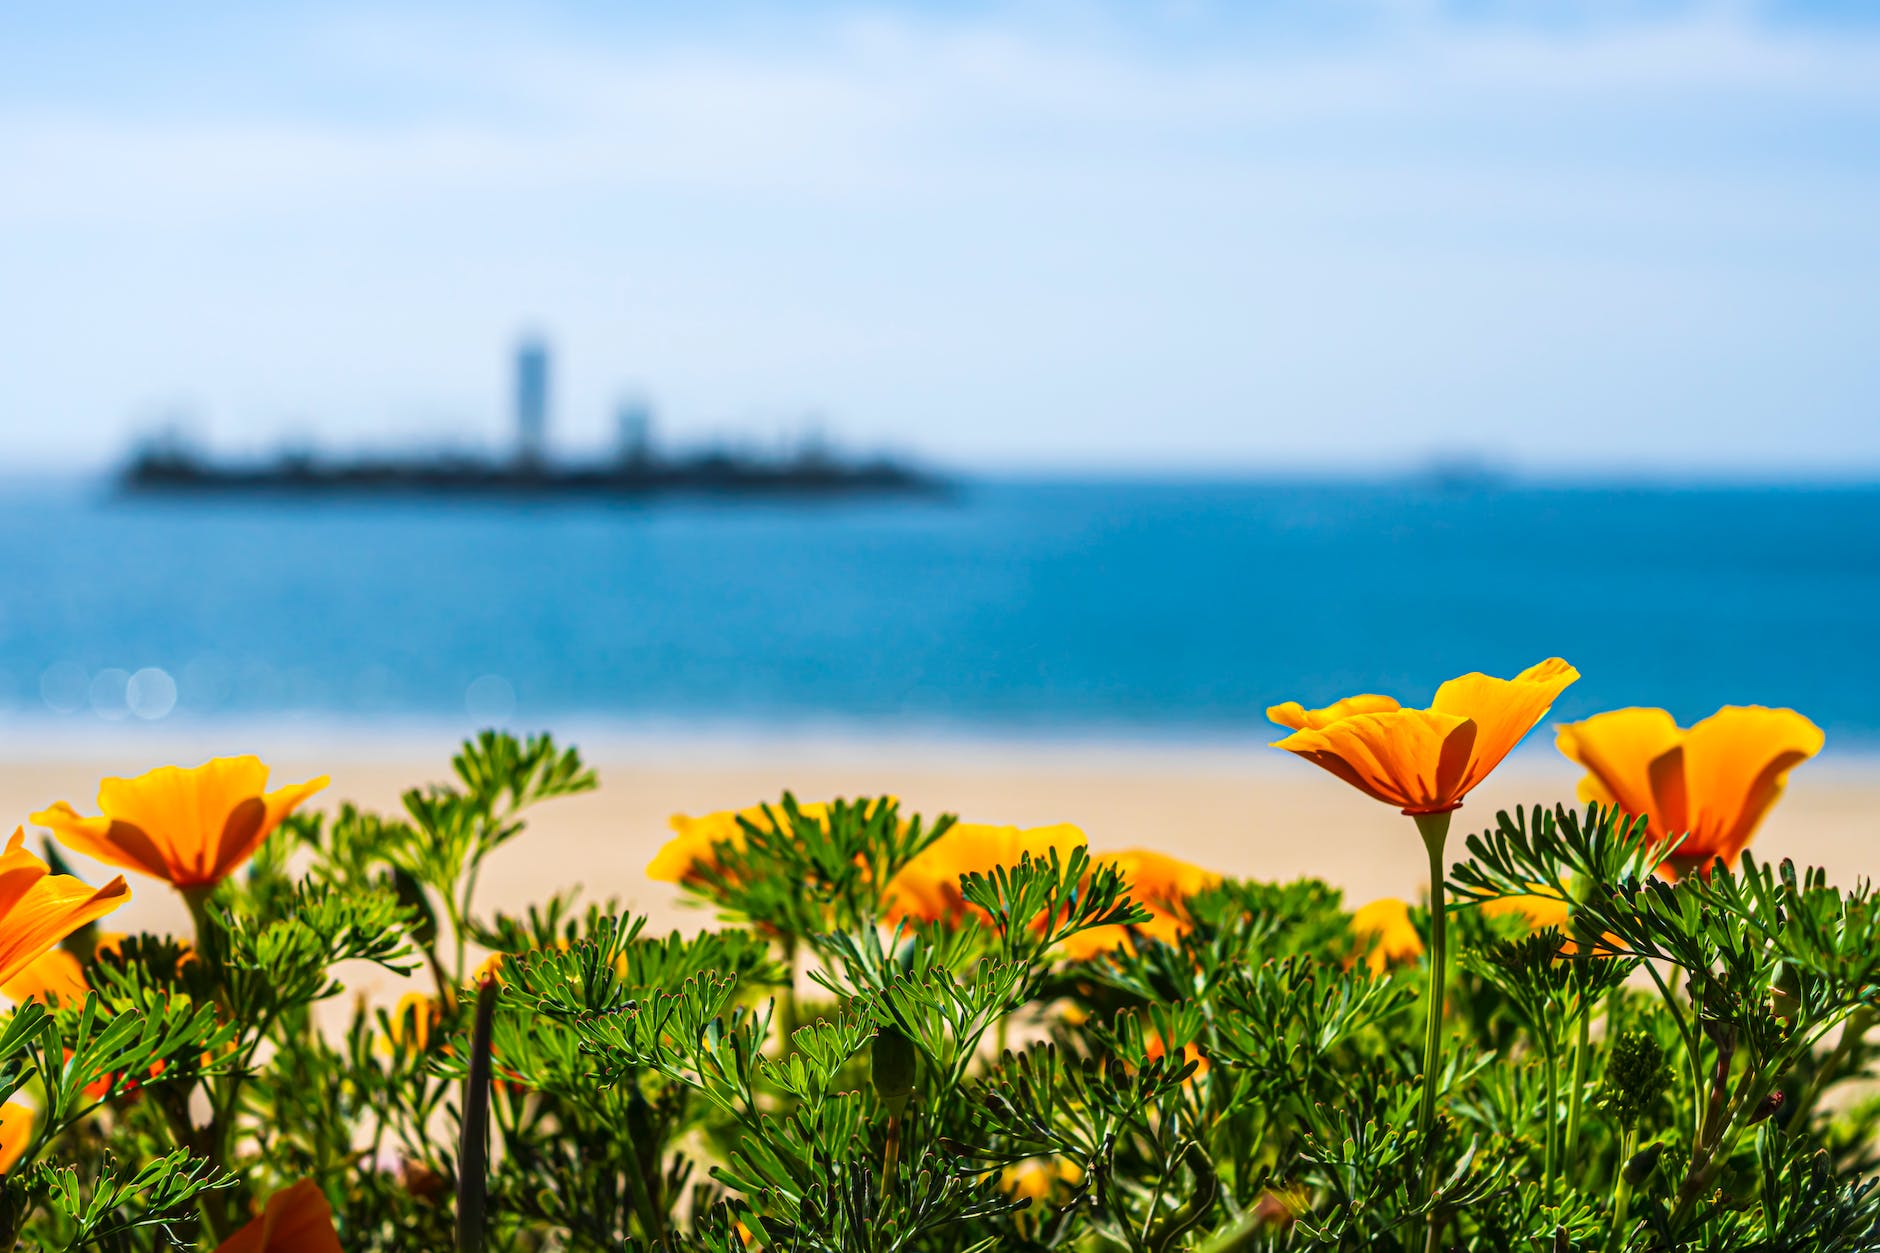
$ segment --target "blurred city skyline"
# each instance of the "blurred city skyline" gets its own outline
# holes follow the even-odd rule
[[[553,441],[566,452],[609,445],[622,399],[649,397],[668,436],[784,438],[815,424],[852,446],[907,449],[966,468],[1160,471],[1385,468],[1469,453],[1528,472],[1873,477],[1880,465],[1872,327],[1880,310],[1880,18],[1852,3],[1096,5],[1084,3],[646,8],[403,3],[202,7],[157,13],[129,5],[0,14],[0,344],[0,450],[12,467],[85,468],[115,464],[137,434],[183,418],[195,438],[231,450],[504,442],[510,430],[511,352],[521,332],[554,344]]]

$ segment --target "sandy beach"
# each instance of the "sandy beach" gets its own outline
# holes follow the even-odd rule
[[[1232,875],[1280,879],[1315,874],[1344,889],[1354,903],[1385,895],[1414,897],[1427,883],[1422,850],[1405,819],[1307,764],[1259,747],[987,742],[884,742],[810,740],[603,743],[588,753],[602,780],[598,792],[548,803],[536,810],[527,832],[495,855],[484,876],[484,907],[516,908],[577,883],[591,899],[615,897],[659,928],[703,926],[710,918],[643,874],[674,813],[701,813],[773,799],[788,787],[802,799],[892,793],[912,812],[1023,826],[1068,821],[1081,826],[1096,851],[1149,846]],[[1757,852],[1823,866],[1843,884],[1878,867],[1871,815],[1880,805],[1880,759],[1844,754],[1801,767],[1756,841]],[[447,776],[446,737],[424,746],[309,742],[304,736],[270,760],[277,784],[327,772],[333,783],[318,803],[353,802],[395,812],[401,788]],[[136,772],[167,760],[192,763],[208,754],[196,745],[144,741],[81,754],[68,751],[0,764],[0,811],[11,823],[58,799],[91,813],[101,775]],[[1460,810],[1454,838],[1491,824],[1497,808],[1570,797],[1577,773],[1538,745],[1511,758]],[[136,880],[133,901],[114,918],[115,929],[173,929],[186,922],[174,895],[153,881]],[[105,873],[75,857],[88,873]]]

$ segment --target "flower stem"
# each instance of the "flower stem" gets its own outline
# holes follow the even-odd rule
[[[1430,867],[1430,939],[1428,950],[1430,971],[1427,995],[1423,1077],[1424,1086],[1419,1126],[1425,1142],[1426,1162],[1434,1153],[1431,1145],[1437,1106],[1437,1092],[1441,1072],[1446,965],[1446,921],[1444,847],[1451,820],[1451,812],[1413,815],[1428,852]]]
[[[1816,1105],[1824,1088],[1835,1080],[1847,1055],[1865,1034],[1874,1021],[1874,1011],[1865,1007],[1854,1010],[1845,1021],[1840,1039],[1835,1049],[1820,1063],[1796,1104],[1793,1117],[1802,1121],[1792,1124],[1806,1129],[1812,1119]]]
[[[470,1056],[465,1085],[458,1159],[457,1201],[455,1244],[456,1253],[482,1253],[485,1243],[487,1192],[488,1122],[490,1105],[492,1029],[498,985],[494,977],[486,977],[479,985]]]
[[[801,1024],[800,1011],[796,986],[798,958],[798,945],[794,936],[785,936],[781,942],[781,961],[783,968],[783,980],[779,998],[780,1042],[779,1055],[787,1055],[792,1047],[792,1037]]]
[[[1604,1249],[1612,1250],[1623,1244],[1625,1228],[1629,1218],[1630,1186],[1626,1178],[1626,1169],[1637,1149],[1637,1133],[1629,1130],[1621,1133],[1614,1177],[1614,1189],[1611,1204],[1611,1217]]]
[[[1543,1136],[1543,1174],[1542,1195],[1551,1199],[1556,1168],[1556,1130],[1558,1111],[1558,1066],[1551,1043],[1543,1052],[1543,1072],[1547,1098],[1544,1107]]]
[[[1590,1025],[1593,1007],[1583,1000],[1579,1006],[1580,1014],[1577,1037],[1575,1041],[1568,1097],[1569,1103],[1562,1154],[1562,1160],[1570,1162],[1574,1160],[1582,1116],[1582,1108],[1590,1043]]]

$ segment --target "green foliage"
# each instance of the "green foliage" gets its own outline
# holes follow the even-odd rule
[[[140,1228],[153,1228],[168,1239],[175,1240],[174,1226],[186,1225],[191,1204],[205,1191],[229,1186],[234,1180],[180,1149],[147,1162],[128,1179],[108,1164],[82,1188],[75,1168],[44,1166],[36,1183],[44,1187],[54,1224],[62,1230],[66,1247],[108,1247]]]
[[[29,1002],[0,1019],[0,1092],[38,1110],[20,1163],[0,1186],[0,1249],[212,1249],[273,1193],[303,1177],[318,1181],[348,1252],[453,1248],[459,1184],[483,1184],[483,1248],[504,1253],[639,1249],[648,1253],[1281,1250],[1850,1250],[1880,1248],[1880,1099],[1851,1097],[1880,1070],[1868,1033],[1880,1004],[1880,907],[1866,883],[1845,891],[1783,861],[1667,881],[1643,825],[1598,808],[1517,809],[1472,838],[1448,877],[1451,962],[1439,1074],[1422,1075],[1428,957],[1373,971],[1338,892],[1322,883],[1219,882],[1174,907],[1082,849],[964,870],[947,916],[884,921],[894,879],[950,829],[874,797],[806,807],[787,795],[702,853],[688,884],[727,924],[656,936],[643,919],[568,891],[509,914],[481,910],[476,887],[490,853],[524,834],[530,807],[595,785],[578,755],[549,741],[487,733],[456,756],[449,781],[408,790],[396,815],[344,806],[291,820],[235,878],[191,899],[194,937],[131,936],[84,960],[89,996],[54,1010]],[[414,992],[396,1004],[344,998],[347,984],[372,967]],[[1538,896],[1568,905],[1560,927],[1537,928],[1499,904]],[[479,949],[502,955],[490,966],[488,1038],[472,1031]],[[487,1109],[489,1153],[463,1133]],[[1440,1114],[1426,1132],[1419,1116],[1427,1082]]]
[[[872,926],[882,913],[887,886],[906,865],[954,825],[950,815],[928,825],[918,816],[904,820],[894,799],[835,800],[818,812],[808,811],[786,792],[779,803],[761,807],[761,822],[738,815],[739,839],[715,844],[710,858],[698,868],[699,887],[721,906],[728,920],[747,920],[776,935],[806,941],[817,935]]]

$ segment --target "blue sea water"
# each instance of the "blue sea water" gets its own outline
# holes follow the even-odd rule
[[[993,481],[941,502],[568,504],[312,503],[122,500],[100,486],[0,493],[0,717],[18,726],[120,719],[489,717],[552,727],[558,718],[674,719],[787,727],[808,722],[1058,735],[1260,735],[1265,705],[1376,690],[1421,702],[1440,679],[1475,668],[1503,675],[1557,653],[1584,673],[1555,711],[1566,717],[1629,704],[1664,705],[1686,721],[1728,703],[1789,704],[1818,720],[1840,746],[1880,745],[1880,489],[1391,484],[1387,483]]]

